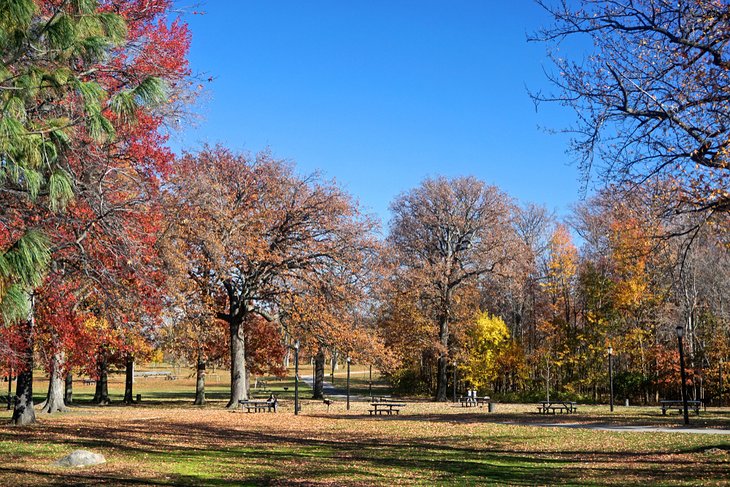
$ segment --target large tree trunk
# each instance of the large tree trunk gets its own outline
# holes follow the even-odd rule
[[[320,346],[315,357],[315,375],[313,379],[313,399],[324,399],[323,391],[325,368],[325,354],[324,349]]]
[[[64,402],[67,406],[72,404],[73,386],[73,375],[71,371],[66,373],[65,381],[65,385]]]
[[[134,372],[134,358],[132,354],[128,353],[126,357],[125,364],[125,390],[123,403],[127,404],[133,404],[133,394]]]
[[[17,377],[15,405],[12,418],[11,423],[18,426],[22,426],[35,423],[36,419],[33,401],[33,369],[34,363],[33,359],[34,345],[34,299],[31,295],[29,316],[26,322],[21,325],[25,348],[22,352],[23,363]]]
[[[62,373],[64,360],[63,353],[59,351],[55,353],[52,358],[51,369],[47,398],[42,406],[41,412],[49,414],[57,412],[64,412],[69,410],[64,403],[64,382]]]
[[[103,350],[99,358],[98,367],[98,376],[96,382],[95,394],[92,402],[99,405],[107,405],[111,402],[108,393],[108,366],[106,354]]]
[[[449,324],[447,314],[445,314],[440,323],[439,338],[444,351],[441,352],[438,359],[437,372],[437,387],[435,399],[437,401],[447,401],[447,377],[448,355],[447,355],[449,336]]]
[[[195,396],[194,405],[204,405],[206,401],[205,396],[205,386],[206,364],[205,359],[202,352],[198,351],[197,364],[196,389]]]
[[[32,383],[33,381],[32,358],[24,364],[25,369],[21,371],[17,377],[15,405],[11,422],[15,425],[22,426],[35,423],[36,420],[32,395],[33,395]]]
[[[230,400],[226,407],[232,409],[239,407],[239,400],[248,400],[248,395],[246,385],[246,372],[245,345],[242,322],[244,320],[235,319],[230,325],[231,372],[231,387]]]

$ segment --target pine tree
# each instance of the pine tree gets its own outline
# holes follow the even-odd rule
[[[26,349],[22,353],[28,377],[20,376],[14,423],[27,424],[34,421],[32,402],[33,290],[39,285],[50,262],[52,242],[38,229],[33,227],[35,220],[27,217],[29,210],[40,205],[53,211],[62,211],[73,198],[76,183],[72,166],[73,147],[83,144],[95,144],[110,140],[115,136],[113,119],[133,122],[137,106],[161,101],[164,91],[161,81],[155,78],[141,79],[131,88],[120,90],[110,97],[104,86],[107,75],[102,68],[115,49],[123,48],[127,38],[127,26],[121,15],[101,10],[98,0],[72,0],[65,2],[22,0],[5,0],[0,3],[0,199],[3,203],[0,208],[0,318],[6,325],[20,321]]]

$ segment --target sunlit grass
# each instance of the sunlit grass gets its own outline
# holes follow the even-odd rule
[[[302,415],[293,415],[293,380],[268,378],[266,391],[273,391],[283,399],[279,414],[232,412],[223,409],[228,393],[227,372],[221,371],[219,382],[208,381],[208,397],[213,399],[207,407],[193,407],[194,377],[181,375],[175,382],[154,378],[136,380],[135,391],[144,397],[140,405],[99,407],[86,403],[93,393],[92,385],[76,385],[74,394],[80,403],[68,413],[49,416],[39,415],[39,424],[29,428],[0,427],[0,479],[5,484],[111,484],[226,485],[307,484],[391,485],[396,484],[439,485],[503,484],[514,485],[722,485],[730,482],[730,440],[727,436],[671,433],[614,432],[572,427],[578,425],[640,425],[681,427],[680,415],[662,416],[658,407],[619,407],[612,415],[606,406],[580,406],[578,415],[538,415],[535,405],[497,404],[494,414],[483,408],[464,408],[459,405],[409,401],[400,416],[370,417],[368,397],[353,398],[349,412],[339,399],[328,410],[324,402],[306,399],[311,392],[302,384]],[[50,465],[54,460],[78,447],[104,453],[109,463],[80,470],[66,470]],[[713,409],[692,420],[696,426],[730,427],[730,409]],[[109,383],[113,401],[121,401],[124,377],[114,375]],[[2,409],[0,421],[9,418],[10,412]],[[35,391],[44,391],[42,376]],[[351,374],[361,380],[368,375]]]

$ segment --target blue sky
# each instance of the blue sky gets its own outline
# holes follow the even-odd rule
[[[215,77],[200,108],[201,121],[174,137],[172,148],[194,150],[204,143],[220,143],[233,149],[254,152],[268,147],[279,158],[294,161],[301,173],[318,170],[342,184],[369,211],[387,221],[389,203],[396,195],[417,185],[427,176],[473,175],[498,186],[520,201],[540,203],[563,216],[579,197],[580,184],[577,170],[566,153],[567,137],[546,133],[545,128],[565,128],[573,114],[557,106],[541,106],[537,112],[526,90],[549,89],[542,70],[549,67],[543,45],[527,42],[525,36],[550,20],[531,0],[499,1],[252,1],[210,0],[199,8],[205,15],[185,15],[193,35],[190,57],[193,71]]]

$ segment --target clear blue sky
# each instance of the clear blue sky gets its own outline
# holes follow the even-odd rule
[[[185,15],[193,35],[190,57],[193,71],[214,77],[200,111],[202,120],[173,139],[173,148],[194,150],[204,143],[221,143],[235,150],[256,151],[269,147],[277,157],[294,161],[301,173],[317,170],[341,183],[367,210],[387,221],[389,203],[397,194],[415,186],[428,175],[474,175],[503,189],[521,202],[533,201],[564,215],[578,198],[580,185],[576,168],[568,163],[566,136],[547,134],[542,127],[560,128],[570,123],[572,114],[558,107],[541,107],[537,113],[526,91],[548,88],[542,69],[548,66],[543,45],[526,42],[526,34],[549,21],[543,11],[530,0],[434,1],[258,1],[208,0],[201,8],[205,15]],[[178,0],[180,8],[191,4]]]

